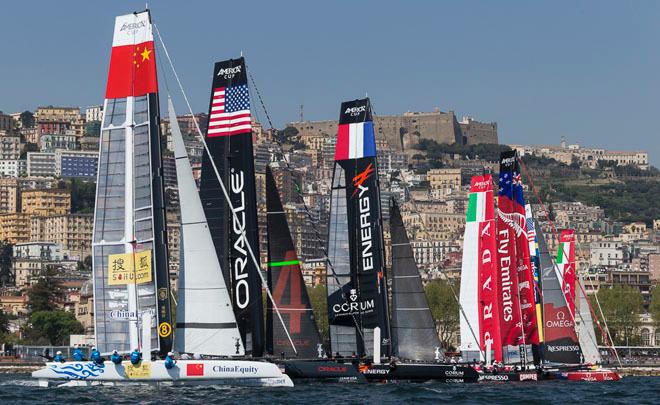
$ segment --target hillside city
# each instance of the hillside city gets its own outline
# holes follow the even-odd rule
[[[660,172],[650,164],[646,151],[614,151],[580,145],[558,136],[553,145],[500,145],[497,125],[437,109],[430,112],[406,112],[399,115],[374,117],[386,245],[389,239],[387,221],[390,198],[398,199],[417,263],[430,291],[445,295],[456,289],[460,278],[462,243],[470,178],[485,172],[497,175],[499,152],[516,148],[522,157],[526,197],[547,238],[551,252],[557,248],[555,229],[574,228],[578,245],[576,256],[587,295],[597,295],[617,345],[660,350],[660,289],[654,288],[660,281],[660,205],[655,197],[660,193]],[[0,112],[0,310],[0,343],[19,345],[94,345],[94,320],[91,248],[102,105],[82,108],[45,106],[29,111],[7,114]],[[265,172],[268,164],[273,170],[309,290],[322,290],[326,273],[325,250],[337,121],[306,121],[302,118],[280,130],[270,129],[253,120],[254,152],[260,228],[261,259],[266,269]],[[169,120],[161,118],[167,210],[167,229],[171,283],[175,291],[179,267],[180,220],[174,156]],[[430,297],[440,334],[448,347],[457,347],[458,305],[452,298],[437,301]],[[200,177],[203,148],[196,135],[195,119],[205,131],[207,114],[179,115],[178,119],[196,178]],[[50,320],[36,316],[41,310],[60,314]],[[311,295],[315,297],[325,297],[325,292]]]

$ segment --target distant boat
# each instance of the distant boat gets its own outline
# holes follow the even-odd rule
[[[159,106],[155,51],[149,10],[117,17],[102,124],[93,246],[93,263],[95,310],[95,330],[97,347],[106,355],[115,350],[125,355],[136,348],[144,354],[144,359],[135,366],[127,360],[117,365],[109,361],[98,364],[90,361],[82,362],[47,363],[46,367],[31,374],[44,386],[55,384],[71,386],[137,383],[186,385],[193,384],[221,384],[263,386],[293,386],[290,378],[282,373],[276,365],[265,361],[237,360],[228,357],[244,354],[244,348],[204,213],[196,189],[171,100],[168,104],[174,142],[181,203],[182,229],[182,247],[179,312],[176,346],[179,351],[205,355],[204,359],[180,360],[169,370],[163,360],[152,360],[152,351],[161,357],[171,350],[174,329],[171,320],[167,246],[159,128]]]

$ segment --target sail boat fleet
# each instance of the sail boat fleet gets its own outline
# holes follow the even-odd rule
[[[392,268],[386,269],[376,144],[369,98],[342,103],[336,144],[327,250],[327,304],[330,344],[322,342],[271,168],[266,173],[268,268],[265,278],[260,269],[255,181],[248,75],[243,57],[219,62],[214,65],[207,133],[198,133],[205,149],[198,192],[170,95],[167,102],[175,155],[181,215],[181,250],[178,298],[175,302],[170,289],[160,137],[159,98],[153,28],[149,10],[116,17],[101,134],[93,240],[93,266],[96,346],[102,353],[139,351],[145,355],[141,362],[81,361],[50,362],[32,374],[42,386],[141,383],[164,384],[219,384],[291,387],[294,381],[315,380],[351,381],[430,380],[457,382],[537,379],[548,375],[571,379],[619,379],[615,373],[601,370],[579,371],[584,361],[595,364],[600,361],[590,315],[580,296],[578,314],[575,308],[574,240],[570,232],[563,234],[556,266],[549,256],[545,240],[524,202],[515,152],[501,156],[498,206],[495,210],[491,175],[473,177],[467,214],[460,298],[462,363],[446,363],[398,205],[391,200]],[[492,362],[524,366],[519,370],[490,370]],[[182,354],[173,367],[161,359],[173,350]],[[574,330],[578,316],[582,330]]]

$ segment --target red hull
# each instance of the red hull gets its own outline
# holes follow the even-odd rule
[[[613,371],[607,370],[601,370],[589,371],[585,370],[583,371],[579,371],[561,372],[557,373],[557,377],[561,379],[565,379],[571,381],[587,381],[591,382],[608,381],[617,381],[621,379],[621,376],[617,373]]]

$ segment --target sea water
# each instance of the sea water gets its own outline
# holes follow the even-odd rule
[[[202,404],[225,403],[244,405],[250,403],[324,405],[402,403],[418,405],[422,403],[451,404],[461,403],[512,404],[660,404],[660,377],[626,377],[617,382],[590,383],[586,382],[552,381],[509,383],[474,383],[470,384],[426,383],[353,384],[298,383],[294,388],[241,388],[218,386],[192,387],[155,387],[147,386],[51,388],[39,388],[35,380],[24,374],[0,374],[0,404],[29,403],[52,403],[159,404]]]

